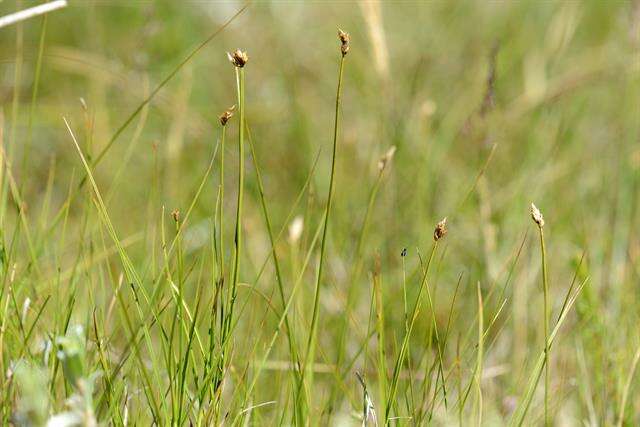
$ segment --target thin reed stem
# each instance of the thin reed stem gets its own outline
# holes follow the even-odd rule
[[[233,312],[233,308],[237,295],[237,287],[239,280],[240,260],[242,253],[242,226],[241,222],[242,218],[243,196],[244,186],[244,131],[245,116],[244,95],[244,68],[236,67],[237,92],[239,107],[239,165],[238,190],[236,215],[235,236],[234,240],[235,244],[234,262],[232,271],[231,290],[231,296],[229,318],[229,326]]]
[[[335,107],[335,113],[331,170],[329,188],[325,211],[323,232],[321,242],[320,255],[316,282],[315,286],[312,317],[303,368],[300,378],[300,383],[298,387],[298,401],[300,398],[301,392],[304,385],[306,371],[310,371],[307,385],[310,391],[313,386],[313,371],[308,368],[313,363],[315,351],[317,326],[319,315],[320,288],[322,277],[326,248],[330,214],[334,188],[339,122],[339,116],[345,58],[344,53],[340,59]]]
[[[224,251],[224,224],[223,220],[224,214],[224,155],[226,131],[226,126],[222,125],[222,131],[220,147],[221,151],[220,152],[219,199],[219,204],[220,208],[219,213],[219,221],[218,225],[219,229],[219,247],[220,253],[219,257],[220,271],[219,279],[222,283],[224,276],[224,264],[225,260]]]
[[[484,346],[484,329],[483,320],[484,316],[483,309],[483,302],[480,284],[478,281],[477,288],[478,312],[478,340],[477,344],[478,348],[477,352],[476,373],[475,381],[477,388],[477,425],[482,426],[483,405],[482,392],[482,374],[483,368]]]
[[[220,416],[220,400],[223,382],[222,381],[225,374],[226,367],[229,363],[228,357],[231,343],[231,328],[233,321],[234,309],[237,296],[237,290],[239,279],[242,251],[242,216],[245,168],[244,167],[244,138],[245,116],[244,87],[244,71],[243,66],[235,66],[237,95],[239,108],[238,159],[238,188],[236,212],[233,265],[231,272],[231,277],[228,302],[228,307],[225,308],[225,316],[223,322],[221,337],[221,344],[222,350],[218,365],[217,377],[215,378],[216,406],[216,416]]]
[[[271,247],[271,251],[275,270],[279,294],[283,308],[286,306],[286,301],[280,264],[276,250],[276,243],[266,202],[263,183],[259,165],[250,131],[247,125],[247,135],[253,163],[256,174],[261,204],[262,209]],[[299,361],[295,341],[295,337],[289,321],[289,316],[285,314],[284,322],[288,340],[290,355],[294,366],[293,373],[296,380],[298,375]]]
[[[550,378],[549,373],[550,369],[549,362],[549,319],[550,315],[549,298],[549,293],[546,258],[546,252],[543,228],[538,226],[540,240],[543,283],[543,297],[544,301],[543,305],[544,325],[545,353],[545,381],[544,404],[544,418],[545,426],[549,426],[549,398]]]
[[[427,280],[429,269],[438,245],[437,239],[434,243],[426,265],[416,299],[411,313],[408,330],[405,334],[397,357],[395,363],[393,375],[387,396],[387,403],[385,409],[385,425],[389,422],[391,415],[391,411],[394,404],[401,370],[408,350],[410,339],[415,322],[418,316],[420,304],[422,299],[422,295],[427,284]]]
[[[356,284],[362,270],[363,262],[363,245],[375,203],[376,197],[383,178],[384,168],[381,168],[370,192],[367,206],[361,227],[359,233],[351,269],[349,275],[349,284],[343,318],[342,324],[339,329],[339,333],[336,363],[336,367],[342,366],[345,344],[349,327],[349,323],[352,318],[351,312],[354,303],[357,299],[358,286]],[[332,406],[338,396],[339,388],[333,388],[330,400]]]
[[[403,250],[401,258],[402,266],[402,279],[403,301],[403,311],[404,317],[405,335],[408,331],[409,320],[408,317],[408,302],[407,298],[406,275],[406,268],[405,261],[406,253],[404,249]]]
[[[544,338],[545,342],[544,351],[545,383],[544,396],[544,422],[545,426],[549,426],[549,412],[548,408],[549,394],[549,372],[550,368],[549,363],[549,352],[550,348],[549,339],[549,319],[550,315],[549,296],[549,291],[546,258],[546,252],[543,228],[545,224],[544,218],[540,210],[532,203],[531,206],[531,218],[537,226],[539,232],[543,281],[543,320]]]

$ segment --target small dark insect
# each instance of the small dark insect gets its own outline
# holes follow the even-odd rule
[[[400,257],[406,257],[407,253],[407,248],[403,248],[400,255],[402,256]]]

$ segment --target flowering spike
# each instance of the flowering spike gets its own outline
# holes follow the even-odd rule
[[[531,216],[533,220],[537,225],[539,228],[543,228],[545,223],[544,220],[543,216],[540,210],[532,203],[531,204]]]
[[[448,230],[447,229],[446,224],[447,226],[447,219],[445,216],[441,221],[437,223],[435,228],[433,237],[436,242],[442,238],[446,235]]]
[[[230,53],[228,51],[227,55],[229,60],[235,67],[240,68],[244,67],[245,65],[248,61],[248,57],[247,53],[240,50],[241,49],[236,49],[234,52]]]
[[[340,29],[338,29],[338,37],[341,43],[341,51],[343,56],[344,56],[348,53],[350,46],[350,38],[349,34],[345,32]]]
[[[231,118],[235,109],[235,105],[233,105],[233,106],[229,108],[219,116],[219,120],[222,126],[225,126],[227,123]]]

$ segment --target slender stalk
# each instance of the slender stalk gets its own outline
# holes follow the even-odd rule
[[[402,266],[402,279],[403,299],[404,317],[405,335],[408,331],[408,323],[409,325],[408,312],[407,292],[406,283],[406,267],[405,265],[406,249],[403,249],[401,256]]]
[[[544,403],[544,422],[545,426],[549,426],[549,413],[548,409],[549,395],[549,360],[549,352],[550,348],[549,337],[549,319],[550,315],[549,298],[549,291],[546,258],[546,252],[543,229],[545,222],[542,213],[532,202],[531,207],[531,215],[532,219],[537,226],[539,232],[543,281],[543,322],[545,346],[544,349],[545,380]]]
[[[458,426],[461,427],[463,426],[463,409],[464,405],[462,403],[461,399],[463,394],[462,391],[462,371],[461,367],[460,344],[460,335],[459,333],[456,345],[456,371],[458,378],[458,394],[459,398],[458,409]]]
[[[234,308],[237,296],[237,289],[239,281],[240,267],[240,259],[242,255],[242,215],[244,184],[244,139],[245,117],[244,86],[244,66],[246,62],[246,54],[237,50],[233,55],[240,55],[240,59],[245,61],[240,65],[232,60],[235,66],[237,94],[239,109],[239,135],[238,139],[239,159],[239,165],[238,188],[236,214],[235,236],[234,241],[235,244],[232,269],[228,303],[222,328],[221,339],[222,352],[219,361],[218,377],[214,380],[216,393],[216,415],[219,415],[221,391],[225,368],[228,363],[227,357],[230,349],[231,328],[233,320]]]
[[[382,167],[370,192],[367,206],[361,227],[359,233],[355,252],[351,270],[349,276],[349,285],[342,323],[339,329],[339,333],[336,363],[337,372],[341,375],[346,374],[339,371],[343,363],[344,353],[344,349],[350,322],[353,318],[351,313],[353,304],[357,300],[356,296],[358,288],[355,284],[359,277],[362,269],[363,261],[362,255],[364,242],[370,220],[374,207],[377,194],[382,182],[384,167]],[[333,406],[340,390],[334,386],[330,399],[330,406]]]
[[[256,373],[247,389],[246,395],[250,395],[254,389],[261,372],[262,372],[281,329],[284,323],[284,319],[293,305],[294,297],[302,282],[303,277],[310,260],[312,252],[316,245],[323,223],[320,223],[311,241],[301,269],[296,280],[283,312],[280,316],[276,329],[273,334],[271,339],[265,350],[262,360],[257,366]],[[237,415],[235,420],[229,425],[238,425],[237,422],[241,414]]]
[[[391,415],[391,410],[395,403],[395,398],[397,391],[398,383],[401,369],[408,351],[409,343],[413,328],[418,315],[424,290],[427,285],[427,280],[429,269],[438,245],[437,239],[434,243],[426,265],[418,292],[411,314],[407,332],[405,334],[398,355],[396,359],[392,378],[387,395],[387,400],[385,410],[385,425],[389,422]]]
[[[549,373],[550,368],[549,359],[549,318],[550,314],[548,281],[546,261],[546,251],[544,239],[543,227],[538,227],[540,240],[543,278],[543,297],[544,301],[543,306],[544,314],[544,322],[545,356],[545,385],[544,402],[545,426],[549,426],[549,414],[548,412],[550,380]]]
[[[362,255],[363,249],[363,245],[370,220],[371,214],[374,209],[375,200],[382,181],[384,171],[380,170],[373,186],[370,192],[367,206],[358,237],[354,258],[349,276],[349,282],[350,286],[345,307],[344,324],[340,331],[339,345],[337,362],[338,366],[342,360],[346,330],[348,329],[349,315],[355,298],[354,291],[357,287],[352,285],[357,281],[362,269],[363,261]]]
[[[245,124],[244,87],[244,71],[242,67],[236,67],[237,93],[239,105],[239,166],[238,189],[236,214],[234,264],[233,263],[231,286],[232,284],[229,317],[229,327],[237,293],[237,287],[239,280],[240,259],[242,252],[242,226],[241,222],[242,218],[243,193],[244,187],[244,130]]]
[[[438,367],[439,375],[442,381],[442,386],[445,408],[447,408],[447,399],[446,382],[444,374],[444,365],[442,353],[442,349],[435,314],[435,307],[428,284],[427,283],[426,289],[427,297],[431,314],[431,324],[430,328],[433,332],[435,336],[437,351],[438,363]],[[434,389],[434,400],[438,389],[438,375],[436,375],[436,379]],[[431,339],[428,341],[431,342]]]
[[[286,303],[283,280],[279,261],[276,249],[276,242],[273,231],[264,193],[264,188],[259,165],[251,135],[249,128],[247,126],[247,133],[249,145],[258,185],[260,199],[269,238],[274,265],[279,294],[283,308],[285,307]],[[295,337],[289,321],[289,316],[285,314],[285,330],[287,335],[291,359],[294,366],[293,371],[294,378],[297,379],[298,373],[299,363],[295,341]]]
[[[214,331],[216,323],[219,319],[221,331],[224,326],[224,307],[225,301],[223,297],[222,287],[224,283],[224,247],[223,243],[224,239],[223,222],[224,210],[223,206],[224,190],[224,151],[226,131],[226,124],[228,118],[223,122],[221,117],[222,127],[220,145],[221,150],[220,155],[220,169],[218,195],[216,203],[216,213],[218,216],[218,258],[216,261],[216,240],[215,230],[212,241],[213,251],[212,258],[218,265],[218,271],[213,273],[212,279],[213,295],[209,328],[209,353],[205,369],[205,378],[212,368],[213,364],[216,339]],[[214,382],[210,383],[209,388],[212,399],[215,395],[215,389]],[[218,319],[216,313],[221,313]],[[205,396],[201,395],[201,400]]]
[[[518,406],[515,411],[509,423],[510,426],[523,426],[525,418],[533,398],[535,390],[541,377],[545,362],[547,352],[544,348],[537,359],[529,378],[527,386]],[[587,276],[576,289],[574,293],[567,299],[567,303],[560,315],[552,331],[551,331],[545,347],[550,349],[553,345],[556,337],[567,316],[589,279]],[[569,291],[567,294],[570,295]]]
[[[458,293],[462,279],[462,274],[460,274],[454,293],[452,301],[450,306],[449,311],[445,332],[440,348],[445,349],[448,341],[454,309]],[[429,420],[432,420],[433,412],[435,407],[438,388],[434,386],[434,392],[429,411]],[[423,402],[427,403],[426,402],[426,398],[428,389],[426,387],[427,383],[425,382],[423,386]],[[456,369],[456,365],[458,365],[457,358],[451,371],[452,374]],[[443,393],[444,395],[445,383],[445,378],[443,378]],[[459,393],[459,397],[463,394]],[[444,409],[447,409],[446,405]]]
[[[226,127],[224,124],[222,127],[220,160],[219,193],[219,204],[220,208],[219,215],[219,238],[220,258],[219,262],[220,266],[220,275],[219,280],[222,281],[224,277],[224,228],[223,218],[224,214],[224,153],[225,145]]]
[[[340,59],[337,90],[335,106],[335,113],[333,139],[332,159],[329,189],[325,210],[324,225],[321,243],[319,263],[314,295],[313,309],[309,335],[306,352],[303,365],[303,370],[300,376],[298,388],[298,400],[300,400],[301,391],[304,386],[305,375],[313,361],[314,357],[316,341],[316,332],[319,314],[320,284],[321,284],[324,261],[329,224],[329,220],[334,189],[335,171],[336,161],[340,105],[345,57],[344,52]],[[308,386],[311,391],[313,385],[313,370],[309,374]]]
[[[483,356],[484,346],[483,305],[482,293],[481,292],[480,284],[478,281],[477,288],[478,312],[478,343],[476,375],[475,381],[477,388],[477,425],[482,426],[483,403],[482,396],[482,384]]]
[[[636,351],[626,380],[620,404],[617,426],[622,427],[624,420],[624,416],[626,404],[629,393],[631,386],[633,377],[635,373],[638,363],[640,359],[640,346]]]
[[[380,274],[378,270],[373,276],[373,288],[375,305],[376,323],[376,329],[378,342],[377,344],[378,350],[377,354],[378,358],[377,368],[378,372],[379,396],[380,401],[379,402],[380,408],[385,408],[387,403],[386,389],[387,385],[387,378],[386,355],[385,347],[386,343],[385,339],[384,328],[385,323],[384,316],[383,295],[381,287]]]

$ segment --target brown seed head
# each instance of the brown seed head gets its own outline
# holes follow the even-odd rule
[[[433,237],[436,242],[442,238],[446,235],[448,231],[446,226],[447,222],[447,218],[446,217],[441,220],[441,221],[437,223],[435,228]]]
[[[179,222],[180,216],[180,211],[178,209],[174,209],[171,214],[173,218],[176,223]]]
[[[229,108],[219,116],[219,120],[222,126],[225,126],[229,120],[233,115],[233,112],[235,108],[235,104],[233,106]]]
[[[240,68],[244,67],[245,65],[248,61],[248,57],[247,53],[240,50],[241,49],[237,49],[232,53],[227,53],[228,57],[230,61],[235,67]]]
[[[541,230],[543,228],[545,223],[544,220],[543,216],[539,209],[532,203],[531,204],[531,216],[533,220]]]
[[[349,34],[345,32],[340,29],[338,29],[338,37],[341,43],[341,51],[343,56],[345,56],[348,52],[350,47],[349,42],[350,44],[350,38]]]

